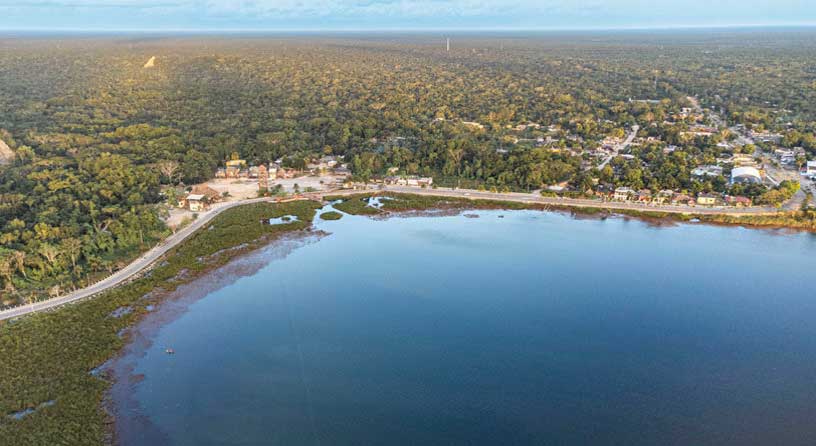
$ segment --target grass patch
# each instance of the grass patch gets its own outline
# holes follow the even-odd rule
[[[143,277],[91,299],[53,311],[33,314],[13,322],[0,322],[0,445],[99,445],[104,443],[107,433],[107,419],[101,405],[108,383],[88,373],[115,355],[127,342],[116,334],[121,330],[137,322],[158,297],[142,298],[155,289],[169,291],[210,269],[224,264],[233,258],[285,233],[308,228],[320,203],[305,201],[278,204],[262,203],[241,206],[225,211],[166,256],[166,260]],[[260,220],[294,214],[300,221],[279,225],[263,225]],[[36,408],[35,412],[19,420],[13,420],[8,414]],[[130,307],[132,312],[118,318],[109,316],[120,307]],[[52,399],[54,405],[41,406]]]
[[[334,208],[346,213],[353,215],[372,215],[380,213],[378,209],[368,206],[366,199],[375,194],[361,194],[357,195],[344,197],[333,197],[344,200],[340,203],[334,205]],[[330,198],[326,197],[330,201],[334,201]]]
[[[333,211],[329,211],[321,214],[320,213],[320,218],[323,220],[337,220],[341,219],[343,215],[339,212]]]

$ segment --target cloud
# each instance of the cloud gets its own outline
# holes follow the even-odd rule
[[[561,0],[521,1],[499,0],[295,0],[40,0],[28,2],[16,0],[0,0],[0,7],[9,7],[21,10],[30,9],[126,9],[146,11],[169,8],[194,12],[202,12],[208,15],[247,16],[354,16],[358,15],[371,16],[428,16],[447,15],[452,16],[509,15],[522,12],[533,13],[545,13],[549,11],[569,9],[577,11],[587,6],[587,2],[573,2]]]
[[[0,0],[0,26],[83,26],[97,27],[104,23],[107,27],[154,26],[159,23],[164,27],[178,26],[207,28],[292,27],[323,29],[354,26],[388,28],[437,27],[525,27],[529,28],[558,27],[646,26],[683,24],[700,25],[746,23],[790,23],[816,20],[816,8],[806,8],[807,0],[687,0],[363,0],[30,0]]]

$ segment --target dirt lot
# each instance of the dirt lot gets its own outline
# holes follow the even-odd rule
[[[230,197],[226,200],[231,201],[257,197],[258,185],[257,180],[241,178],[242,179],[214,179],[204,184],[221,193],[229,192]],[[307,176],[289,179],[277,179],[270,182],[270,188],[280,183],[288,193],[294,192],[294,185],[297,184],[302,192],[310,187],[316,190],[328,190],[333,188],[338,182],[344,179],[339,176],[326,175],[324,176]]]

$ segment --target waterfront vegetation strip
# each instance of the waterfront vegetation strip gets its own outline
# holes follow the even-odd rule
[[[519,210],[525,209],[561,211],[587,215],[611,215],[615,214],[647,219],[664,219],[683,222],[698,221],[706,223],[763,228],[786,228],[816,231],[816,210],[782,211],[771,214],[739,215],[699,213],[675,213],[644,209],[611,209],[600,206],[582,206],[534,203],[504,200],[496,200],[399,193],[383,191],[341,196],[325,196],[326,200],[344,200],[333,207],[351,214],[358,215],[378,214],[384,211],[396,212],[419,211],[434,209],[496,209]],[[382,210],[366,207],[367,198],[374,196],[387,196],[393,199],[383,201]]]
[[[243,253],[256,248],[281,234],[305,229],[309,227],[320,204],[313,201],[295,201],[281,204],[258,203],[239,206],[225,211],[169,253],[159,265],[141,278],[90,299],[52,311],[33,314],[20,319],[0,323],[0,446],[49,445],[101,445],[108,439],[110,419],[102,407],[102,401],[110,384],[90,372],[117,354],[127,341],[119,332],[138,321],[150,305],[155,305],[162,295]],[[261,220],[295,214],[297,221],[282,225],[264,225]],[[28,409],[36,409],[20,419],[14,419],[11,415]],[[128,312],[116,311],[128,307]],[[52,400],[53,405],[42,405]]]
[[[334,199],[339,199],[343,201],[334,205],[335,208],[343,212],[354,215],[372,215],[380,213],[378,209],[368,206],[366,199],[374,194],[362,194],[346,197],[324,197],[330,201]]]

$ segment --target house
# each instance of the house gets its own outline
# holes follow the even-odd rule
[[[619,187],[615,189],[613,196],[614,200],[623,201],[628,201],[630,196],[634,194],[634,190],[628,187]]]
[[[225,178],[237,178],[240,176],[241,172],[241,168],[237,166],[228,166],[225,170]]]
[[[463,121],[462,124],[468,127],[479,129],[484,129],[484,125],[480,123],[476,122],[467,121]]]
[[[768,131],[759,132],[751,131],[750,136],[754,139],[762,142],[771,143],[778,143],[782,140],[783,136],[781,134],[766,132]]]
[[[695,200],[689,196],[685,194],[677,194],[672,197],[671,202],[672,204],[677,205],[693,205],[695,202]]]
[[[200,194],[190,194],[185,198],[186,206],[190,211],[197,212],[202,211],[207,209],[208,205],[205,199],[205,196]]]
[[[741,207],[751,207],[752,203],[751,199],[743,196],[726,196],[726,202],[730,205]]]
[[[807,161],[805,168],[805,174],[809,176],[813,176],[816,175],[816,161]]]
[[[201,195],[205,197],[208,203],[212,203],[220,201],[221,197],[220,193],[214,189],[208,186],[204,185],[196,185],[192,187],[190,194]]]
[[[408,186],[419,187],[424,187],[431,186],[434,180],[430,177],[426,177],[410,176],[405,177],[393,176],[389,176],[383,179],[385,184],[394,185]]]
[[[711,193],[700,193],[697,198],[697,204],[702,205],[708,206],[712,206],[716,204],[719,197],[719,195]]]
[[[294,178],[296,171],[292,169],[288,169],[282,167],[277,169],[276,173],[276,177],[280,179],[283,179]]]
[[[320,164],[326,168],[330,169],[334,168],[339,164],[338,160],[336,156],[332,156],[326,155],[328,156],[323,156],[320,160]]]
[[[636,196],[637,201],[643,203],[647,203],[652,201],[652,194],[650,190],[648,189],[643,189],[639,191],[638,192]]]
[[[741,167],[745,166],[750,167],[756,167],[756,161],[752,155],[746,154],[736,154],[731,157],[730,162],[736,167]]]
[[[713,165],[704,165],[696,168],[691,171],[692,176],[699,177],[717,177],[723,174],[723,169],[721,166]]]
[[[665,189],[667,190],[662,190],[657,193],[654,198],[654,201],[659,204],[663,204],[671,201],[673,196],[674,196],[674,192],[671,190]]]

